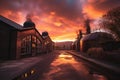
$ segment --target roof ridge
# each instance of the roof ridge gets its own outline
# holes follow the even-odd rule
[[[22,25],[19,24],[5,17],[1,15],[0,16],[0,20],[8,24],[9,25],[10,25],[16,29],[21,30],[22,30],[23,26],[22,28]]]

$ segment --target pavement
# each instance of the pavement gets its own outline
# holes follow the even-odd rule
[[[76,57],[65,50],[58,50],[56,54],[53,55],[57,55],[56,56],[49,65],[49,66],[43,69],[45,71],[40,75],[44,75],[38,79],[41,80],[107,80],[107,77],[101,74],[97,73],[90,74],[89,72],[91,71],[91,67],[90,69],[86,64],[85,66],[86,62],[82,62],[84,61],[82,60],[77,57]],[[43,63],[47,63],[49,62],[45,60]]]
[[[42,62],[41,65],[43,65],[43,68],[41,67],[42,70],[44,70],[44,68],[46,69],[44,66],[44,63],[45,65],[47,61],[48,63],[48,59],[50,62],[50,60],[53,55],[50,54],[48,55],[40,56],[33,57],[21,59],[19,60],[14,60],[6,61],[2,63],[0,63],[0,80],[11,80],[23,74],[28,71],[33,67],[37,65],[38,63]],[[111,70],[110,71],[119,75],[120,75],[120,68],[116,66],[105,63],[91,58],[86,57],[82,55],[78,52],[71,51],[67,51],[67,52],[80,58],[84,60],[93,64],[98,65],[102,67],[107,70]],[[66,61],[70,61],[69,59]],[[42,61],[45,60],[45,62]],[[60,63],[62,62],[60,61],[59,61]],[[69,71],[68,69],[67,73]],[[55,59],[58,60],[60,59]],[[56,65],[56,60],[55,63]],[[68,68],[66,67],[67,68],[66,71],[69,67]],[[51,57],[49,56],[52,55],[51,56]],[[45,57],[43,56],[47,56]],[[48,57],[49,57],[50,57],[49,59]],[[51,64],[53,64],[52,62]],[[74,64],[73,66],[75,66]],[[64,69],[63,67],[62,69]],[[45,80],[44,78],[43,80]],[[117,78],[116,80],[118,80]],[[63,58],[63,55],[62,56]],[[71,68],[70,69],[71,71]]]
[[[117,77],[118,76],[120,75],[120,67],[112,64],[110,64],[101,60],[102,61],[88,57],[86,57],[83,55],[82,54],[84,53],[73,51],[66,51],[69,52],[71,54],[76,56],[82,59],[95,65],[97,65],[103,68],[103,69],[107,69],[105,70],[112,72],[110,73],[114,73]],[[119,76],[119,78],[120,78],[120,77]]]
[[[39,56],[38,57],[34,57],[26,58],[18,60],[14,60],[6,61],[2,63],[0,63],[0,80],[11,80],[21,75],[26,72],[38,63],[42,60]]]

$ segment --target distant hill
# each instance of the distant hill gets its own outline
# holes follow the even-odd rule
[[[70,50],[72,47],[73,41],[66,41],[64,42],[55,42],[55,49],[62,50]]]

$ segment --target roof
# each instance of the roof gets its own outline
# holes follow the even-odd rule
[[[103,32],[96,32],[94,33],[93,33],[86,35],[81,39],[85,41],[92,40],[114,40],[114,37],[110,34]]]
[[[25,28],[19,24],[11,20],[4,17],[0,15],[0,21],[1,21],[9,25],[18,30],[22,30],[33,29],[31,27],[27,28]]]
[[[0,21],[1,21],[7,24],[16,29],[20,31],[31,30],[32,29],[36,30],[36,31],[42,38],[42,39],[46,40],[43,38],[43,35],[42,37],[38,30],[34,27],[24,27],[17,23],[11,20],[0,15]],[[50,37],[48,37],[51,41],[52,41]]]
[[[24,28],[29,27],[35,27],[35,23],[30,20],[29,21],[25,21],[24,24]]]

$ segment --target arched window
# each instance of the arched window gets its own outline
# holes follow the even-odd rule
[[[26,36],[26,37],[22,39],[21,46],[21,55],[31,54],[31,34],[30,36]]]
[[[38,38],[37,41],[37,51],[36,49],[37,53],[41,53],[42,51],[42,44],[40,40]]]
[[[34,35],[30,35],[28,36],[27,36],[22,39],[21,46],[21,55],[30,55],[34,54],[39,53],[41,52],[42,44],[40,40],[35,36]]]

